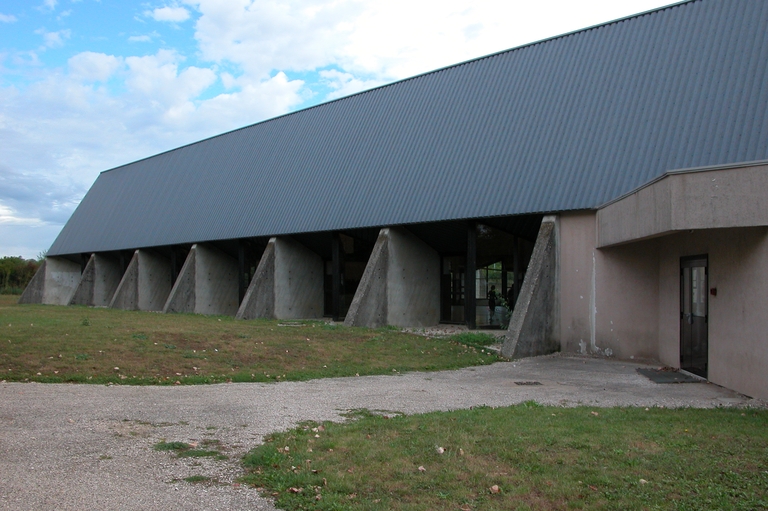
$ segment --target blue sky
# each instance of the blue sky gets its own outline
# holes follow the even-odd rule
[[[0,4],[0,255],[36,256],[49,247],[99,172],[207,137],[379,85],[480,56],[669,4],[659,0],[439,0],[186,0],[150,2],[123,0],[3,0]]]

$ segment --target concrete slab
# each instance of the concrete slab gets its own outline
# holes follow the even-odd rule
[[[103,255],[94,253],[90,257],[75,291],[68,305],[105,306],[109,305],[122,278],[122,270],[118,259]]]
[[[19,299],[19,303],[39,303],[55,305],[67,305],[76,289],[81,277],[81,265],[66,258],[54,257],[47,257]]]

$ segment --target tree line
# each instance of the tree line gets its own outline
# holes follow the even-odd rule
[[[19,256],[5,256],[0,259],[0,294],[21,294],[40,266],[43,260],[25,259]]]

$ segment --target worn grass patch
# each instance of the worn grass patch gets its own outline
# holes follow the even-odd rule
[[[146,384],[199,384],[227,382],[265,382],[359,375],[390,374],[399,372],[444,370],[491,363],[500,359],[496,356],[453,339],[428,338],[387,328],[378,329],[350,328],[321,321],[293,321],[289,323],[267,320],[237,321],[233,318],[184,314],[165,314],[72,306],[18,305],[14,296],[0,296],[0,380],[17,381]]]
[[[359,413],[356,420],[346,424],[307,424],[285,433],[274,434],[244,458],[248,483],[276,494],[277,506],[283,509],[354,510],[551,510],[594,509],[603,510],[664,509],[687,510],[716,509],[745,510],[768,509],[768,411],[728,409],[700,410],[558,408],[526,405],[496,409],[488,408],[413,416],[388,416]]]

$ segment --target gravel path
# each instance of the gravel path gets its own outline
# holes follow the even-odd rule
[[[349,409],[364,408],[412,413],[463,408],[480,405],[503,406],[530,400],[553,405],[701,407],[763,405],[731,391],[708,383],[658,385],[635,373],[639,364],[599,359],[564,356],[550,356],[453,371],[263,384],[228,384],[204,386],[147,387],[19,383],[0,383],[0,510],[56,509],[129,510],[275,510],[274,506],[254,490],[234,483],[241,472],[239,458],[270,432],[289,428],[304,420],[341,420],[340,414]],[[156,452],[151,446],[160,441],[202,442],[217,439],[230,459],[188,458],[180,460],[167,452]],[[217,483],[189,483],[183,479],[195,475],[212,477]],[[541,382],[541,385],[520,385],[515,382]]]

